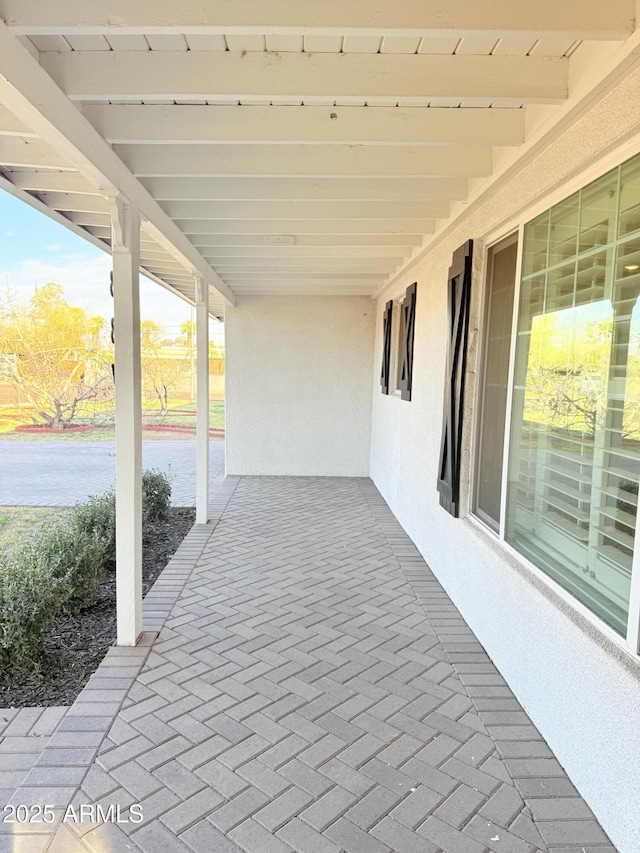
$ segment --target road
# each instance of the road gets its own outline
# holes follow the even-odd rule
[[[92,495],[101,493],[115,484],[115,442],[95,441],[29,441],[0,440],[0,506],[69,506]],[[177,506],[195,506],[195,441],[183,440],[154,440],[143,442],[143,468],[159,468],[172,477],[172,505]],[[210,478],[214,478],[224,467],[224,441],[212,440],[210,444]]]

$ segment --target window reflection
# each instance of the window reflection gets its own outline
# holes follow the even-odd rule
[[[516,354],[506,527],[506,539],[622,635],[626,630],[640,471],[640,272],[640,158],[635,158],[560,204],[526,226]]]

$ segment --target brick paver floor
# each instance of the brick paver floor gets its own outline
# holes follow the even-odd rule
[[[226,478],[213,498],[214,522],[193,529],[146,601],[147,635],[136,649],[114,648],[65,717],[11,803],[52,803],[58,829],[22,826],[19,838],[4,826],[0,850],[70,853],[105,850],[180,853],[308,853],[616,853],[609,840],[495,667],[369,480],[318,478]]]
[[[61,706],[45,708],[0,709],[0,805],[8,803],[15,789],[21,785],[40,757],[50,738],[68,711],[68,707]]]
[[[115,484],[115,446],[113,441],[0,441],[0,506],[69,506],[94,494],[100,494]],[[195,440],[143,440],[143,467],[158,468],[172,476],[172,505],[177,506],[195,506]],[[224,441],[212,439],[210,443],[210,472],[213,480],[224,468]]]

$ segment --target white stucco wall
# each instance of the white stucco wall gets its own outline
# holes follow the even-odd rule
[[[368,297],[292,297],[239,297],[237,306],[225,313],[226,363],[226,470],[228,474],[355,476],[369,476],[372,391],[370,380],[374,343],[375,303]]]
[[[436,483],[441,430],[446,345],[446,280],[453,250],[470,238],[475,240],[473,298],[466,392],[464,458],[469,460],[477,344],[477,327],[483,276],[483,237],[515,217],[527,221],[526,207],[539,201],[611,152],[622,141],[636,140],[640,152],[639,115],[635,105],[640,102],[640,72],[633,74],[562,137],[465,218],[400,281],[379,300],[377,311],[371,470],[373,480],[495,662],[622,853],[639,853],[640,837],[640,668],[569,609],[550,599],[542,584],[498,543],[468,519],[455,520],[439,507]],[[381,357],[383,303],[400,295],[413,280],[418,282],[413,398],[410,403],[382,395],[377,383]],[[468,492],[469,470],[462,473]]]

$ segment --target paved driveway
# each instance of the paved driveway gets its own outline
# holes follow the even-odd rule
[[[66,441],[0,441],[0,506],[69,506],[94,494],[100,494],[115,483],[115,442]],[[143,442],[143,467],[157,468],[173,476],[172,503],[176,506],[195,506],[195,440],[154,440]],[[210,473],[212,481],[224,466],[224,441],[212,440],[210,444]]]

